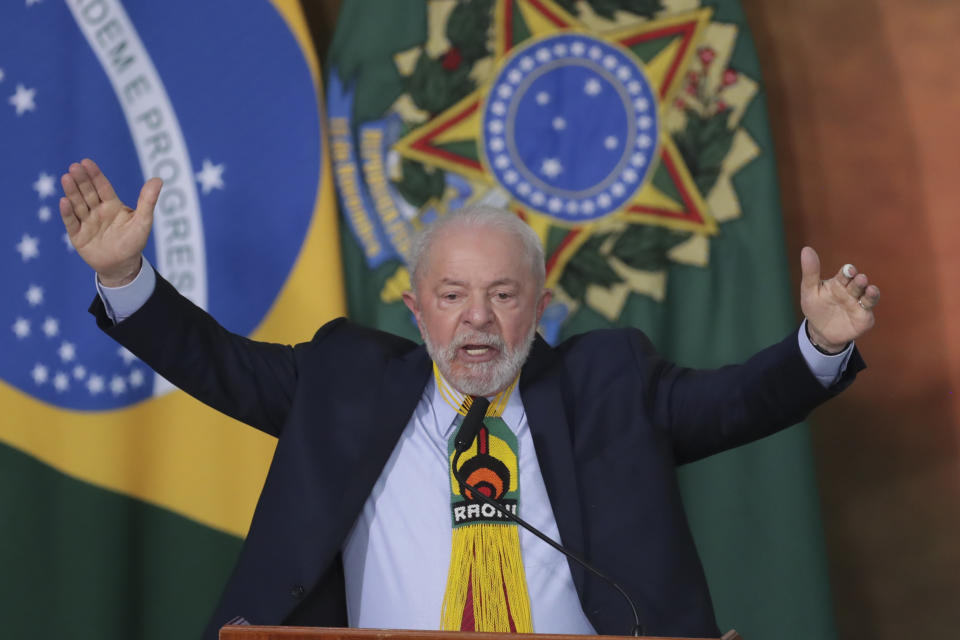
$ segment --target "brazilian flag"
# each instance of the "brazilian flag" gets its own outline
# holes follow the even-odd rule
[[[675,3],[664,0],[465,0],[461,2],[390,1],[370,12],[368,2],[345,0],[326,64],[328,113],[335,176],[344,222],[341,227],[349,314],[357,320],[413,338],[419,336],[399,296],[410,284],[405,262],[413,232],[469,202],[507,207],[526,220],[541,238],[547,255],[547,285],[555,291],[540,330],[551,343],[586,330],[616,326],[642,327],[666,357],[690,367],[713,367],[740,361],[798,329],[787,267],[772,147],[755,48],[737,0]],[[722,628],[736,627],[746,638],[830,638],[835,636],[808,428],[800,427],[678,470],[685,500]]]
[[[344,312],[334,198],[327,157],[319,68],[299,4],[291,0],[237,0],[230,2],[83,0],[22,0],[0,4],[0,190],[3,194],[3,225],[0,234],[0,421],[0,625],[6,638],[198,638],[229,573],[247,529],[275,441],[199,405],[100,333],[86,309],[94,295],[94,275],[71,249],[58,215],[59,177],[73,160],[94,157],[127,203],[135,201],[142,182],[156,175],[165,180],[146,257],[168,280],[233,331],[258,339],[291,342],[309,339],[319,323]]]

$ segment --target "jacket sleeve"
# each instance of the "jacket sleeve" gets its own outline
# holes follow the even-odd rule
[[[845,371],[832,386],[825,388],[810,371],[800,350],[795,331],[780,342],[760,351],[744,363],[710,370],[699,370],[680,367],[664,360],[657,354],[649,340],[641,332],[630,332],[629,338],[646,397],[644,403],[655,426],[667,430],[678,464],[690,462],[760,438],[802,421],[816,407],[845,389],[865,366],[859,352],[854,349]]]
[[[104,332],[130,351],[168,381],[202,402],[234,418],[275,436],[279,435],[291,406],[298,378],[297,350],[307,348],[254,341],[226,330],[207,313],[179,294],[171,284],[158,275],[153,293],[144,305],[132,315],[116,325],[107,314],[101,299],[96,297],[89,309]],[[320,340],[332,331],[343,319],[329,323],[319,330],[314,340]]]

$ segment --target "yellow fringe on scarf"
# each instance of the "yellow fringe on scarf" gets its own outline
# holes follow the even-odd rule
[[[450,568],[442,609],[442,630],[460,630],[467,594],[467,580],[471,580],[473,595],[473,611],[476,631],[510,632],[509,617],[512,616],[517,632],[528,633],[533,631],[524,567],[521,558],[518,528],[514,525],[486,524],[476,524],[454,528]]]
[[[461,631],[469,579],[473,594],[472,601],[475,631],[494,632],[510,632],[510,618],[512,617],[516,632],[533,633],[531,612],[524,567],[522,562],[518,528],[516,524],[474,523],[453,528],[452,535],[451,560],[441,614],[441,630]],[[441,396],[462,415],[466,415],[473,401],[471,397],[451,389],[434,363],[434,374]],[[489,417],[501,417],[518,379],[518,375],[508,387],[493,399],[485,414]],[[451,473],[451,486],[455,493],[460,495],[456,480]]]

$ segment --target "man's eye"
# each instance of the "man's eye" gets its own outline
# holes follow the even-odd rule
[[[512,294],[505,292],[497,292],[499,293],[495,294],[497,299],[503,301],[508,300],[513,297]]]
[[[454,293],[447,293],[442,296],[442,298],[446,300],[453,301],[457,299],[458,298],[458,294]]]

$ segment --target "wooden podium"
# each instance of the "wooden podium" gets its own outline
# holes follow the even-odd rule
[[[468,634],[470,640],[579,640],[609,638],[626,639],[634,636],[598,636],[535,634],[520,634],[469,632],[423,631],[405,630],[336,628],[306,627],[253,626],[223,626],[219,635],[220,640],[454,640]],[[743,640],[734,629],[724,634],[719,640]],[[691,639],[656,637],[660,640],[689,640]],[[640,639],[654,640],[654,637],[644,636]]]

